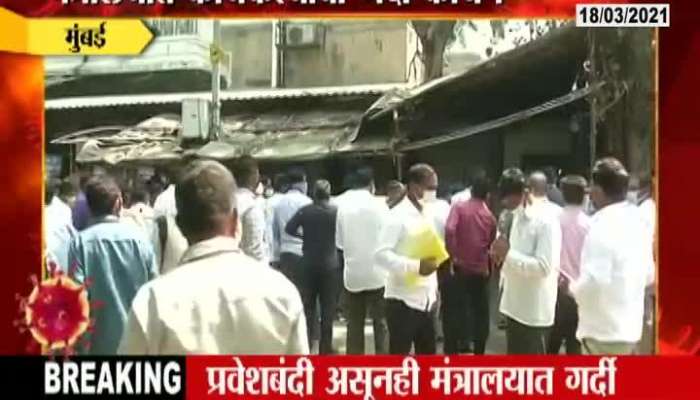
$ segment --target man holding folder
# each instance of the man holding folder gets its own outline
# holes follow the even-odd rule
[[[436,350],[436,341],[433,320],[437,296],[437,279],[435,273],[440,265],[448,258],[443,244],[434,229],[431,218],[424,206],[424,193],[436,190],[438,185],[438,178],[433,168],[426,164],[418,164],[411,167],[408,173],[407,194],[391,211],[381,231],[375,257],[377,265],[389,272],[385,290],[387,322],[389,331],[389,349],[391,354],[409,354],[413,345],[416,354],[434,354]]]

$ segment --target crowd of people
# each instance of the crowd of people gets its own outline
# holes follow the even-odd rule
[[[442,338],[444,354],[485,354],[491,326],[490,304],[495,280],[508,354],[559,354],[563,345],[567,354],[629,354],[636,350],[653,301],[655,209],[650,180],[641,183],[638,193],[630,193],[630,176],[618,159],[601,158],[592,169],[590,185],[583,176],[566,175],[557,182],[556,173],[507,168],[495,183],[482,171],[448,200],[438,198],[438,173],[428,164],[411,165],[405,180],[386,183],[383,197],[377,196],[373,170],[365,165],[354,169],[346,177],[347,190],[334,198],[330,182],[321,179],[309,184],[303,168],[293,168],[270,179],[262,177],[256,160],[243,156],[230,169],[217,162],[197,160],[169,171],[169,185],[152,201],[146,188],[123,188],[108,174],[83,178],[78,188],[67,180],[47,185],[45,219],[47,257],[79,283],[87,283],[89,298],[101,304],[93,313],[95,323],[83,352],[90,354],[308,354],[317,340],[319,354],[334,354],[333,331],[340,318],[347,324],[346,354],[365,354],[365,321],[371,318],[375,354],[436,354]],[[447,261],[410,257],[419,231],[433,230],[449,254]]]

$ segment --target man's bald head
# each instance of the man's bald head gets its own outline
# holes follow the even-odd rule
[[[547,177],[542,171],[536,171],[531,173],[528,180],[528,186],[535,197],[545,197],[547,192]]]
[[[183,234],[188,240],[190,244],[217,236],[231,236],[235,235],[236,219],[236,200],[234,194],[237,185],[232,175],[226,167],[215,161],[194,161],[184,169],[180,179],[175,188],[175,196],[177,211],[177,223]]]

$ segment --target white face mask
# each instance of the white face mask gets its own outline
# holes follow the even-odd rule
[[[437,191],[424,191],[424,195],[422,200],[427,203],[433,202],[437,200]]]
[[[259,183],[256,188],[255,193],[257,196],[261,196],[263,194],[264,190],[264,185],[261,183]]]
[[[274,193],[273,189],[271,188],[266,188],[264,191],[264,196],[267,198],[271,197]]]

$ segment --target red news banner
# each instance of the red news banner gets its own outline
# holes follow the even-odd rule
[[[694,384],[700,360],[694,358],[616,357],[480,357],[459,356],[401,357],[388,356],[364,357],[217,356],[213,357],[188,357],[186,361],[186,398],[191,399],[257,398],[274,399],[305,398],[383,399],[456,399],[471,396],[491,398],[548,398],[567,399],[605,397],[628,399],[652,398],[657,399],[696,399],[698,390]]]
[[[269,18],[273,15],[298,16],[327,16],[332,14],[353,15],[360,18],[371,14],[394,15],[398,17],[447,15],[457,17],[462,14],[519,18],[532,17],[544,17],[571,18],[575,16],[575,8],[577,4],[590,3],[597,4],[668,3],[669,0],[531,0],[26,0],[20,1],[0,0],[0,5],[24,16],[153,16],[160,15],[183,16],[225,16],[237,18],[255,16]]]

